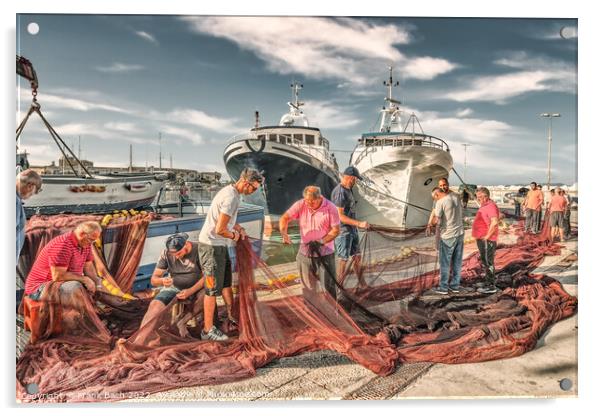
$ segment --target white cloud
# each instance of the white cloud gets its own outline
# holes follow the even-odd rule
[[[176,136],[185,139],[195,145],[199,145],[205,142],[201,135],[193,130],[172,126],[164,124],[160,126],[160,130],[164,139],[164,143],[170,140],[169,136]]]
[[[441,97],[461,102],[470,101],[489,101],[504,104],[511,98],[532,92],[547,91],[571,93],[576,93],[576,68],[566,63],[539,56],[532,57],[525,51],[513,53],[503,58],[496,60],[495,64],[517,70],[519,71],[505,74],[478,77],[469,81],[467,86],[445,93]]]
[[[472,109],[468,108],[463,108],[465,109],[460,109],[456,112],[456,116],[459,117],[466,117],[473,114],[474,111]]]
[[[136,64],[126,64],[118,62],[115,62],[109,66],[100,66],[96,67],[97,71],[112,73],[119,73],[136,71],[143,70],[144,66]]]
[[[158,42],[154,36],[147,32],[143,31],[135,31],[135,34],[142,38],[143,39],[150,42],[154,44],[158,44]]]
[[[420,120],[425,133],[433,135],[442,139],[449,143],[454,142],[485,143],[500,139],[511,132],[516,133],[516,128],[504,122],[495,120],[486,120],[474,118],[447,118],[435,116]]]
[[[307,116],[311,126],[316,126],[322,129],[328,129],[332,130],[349,128],[358,125],[362,120],[354,114],[353,109],[345,106],[338,105],[332,102],[326,101],[314,101],[310,100],[305,102],[304,112]]]
[[[345,83],[349,82],[357,86],[365,86],[371,84],[376,75],[375,68],[384,68],[392,64],[403,69],[405,78],[431,79],[454,68],[454,64],[440,58],[422,57],[410,59],[403,55],[396,46],[410,43],[411,38],[409,29],[396,24],[379,24],[348,18],[279,17],[255,17],[251,20],[246,17],[185,17],[181,19],[189,24],[193,31],[218,37],[229,39],[243,49],[252,51],[265,62],[269,70],[281,74],[302,74],[307,78],[336,80]]]
[[[124,122],[109,122],[102,125],[106,129],[113,130],[118,132],[127,133],[139,133],[142,131],[134,123]]]
[[[239,131],[242,129],[236,126],[237,119],[222,118],[209,115],[201,110],[187,109],[177,108],[169,113],[166,120],[190,124],[216,131],[231,132]]]
[[[66,136],[93,134],[98,131],[98,126],[94,124],[78,123],[69,123],[65,124],[54,126],[55,131],[63,138]]]
[[[402,71],[407,78],[413,78],[423,80],[430,80],[435,78],[440,75],[444,74],[451,71],[457,67],[457,65],[441,58],[425,57],[420,57],[416,58],[410,59],[402,66]]]
[[[113,105],[100,102],[87,101],[76,98],[71,98],[59,95],[49,94],[44,94],[39,100],[56,108],[66,108],[81,111],[101,110],[129,114],[133,114],[132,110],[127,109]]]
[[[19,150],[28,152],[28,160],[30,164],[35,166],[46,165],[50,161],[55,158],[57,158],[60,152],[56,146],[48,144],[29,144],[20,146]]]

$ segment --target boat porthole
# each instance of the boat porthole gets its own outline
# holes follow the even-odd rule
[[[424,183],[424,186],[428,186],[432,181],[432,178],[428,178]]]

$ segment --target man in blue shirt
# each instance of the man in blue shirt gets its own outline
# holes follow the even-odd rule
[[[342,287],[349,272],[347,265],[350,258],[352,259],[352,267],[358,279],[358,285],[362,287],[366,285],[361,272],[361,257],[359,254],[359,241],[358,228],[369,229],[369,224],[365,221],[359,221],[355,219],[355,208],[356,202],[352,192],[352,189],[358,179],[362,179],[357,168],[350,166],[343,171],[343,177],[340,184],[335,187],[331,195],[331,200],[338,209],[341,222],[341,227],[340,232],[335,241],[336,256],[338,257],[338,267],[337,280]]]
[[[19,256],[24,243],[26,218],[25,212],[23,206],[23,201],[40,192],[42,185],[42,180],[39,174],[31,169],[27,169],[19,174],[16,179],[16,260],[18,263]]]

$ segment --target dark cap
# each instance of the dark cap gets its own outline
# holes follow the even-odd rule
[[[177,233],[179,234],[175,234],[168,237],[165,244],[167,249],[169,250],[173,250],[180,251],[185,245],[189,237],[188,234],[184,233]]]
[[[343,173],[345,175],[353,176],[360,180],[364,180],[363,179],[359,172],[357,168],[353,166],[350,166],[346,168]]]

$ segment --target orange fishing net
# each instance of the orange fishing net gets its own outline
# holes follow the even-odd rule
[[[58,283],[48,284],[38,304],[37,318],[45,328],[23,352],[17,363],[17,398],[22,401],[111,401],[180,387],[224,383],[253,376],[256,369],[279,358],[311,351],[334,350],[383,377],[403,363],[421,361],[455,363],[483,361],[519,355],[533,348],[541,334],[553,323],[576,312],[577,300],[565,292],[560,283],[549,277],[529,274],[547,254],[557,254],[560,246],[549,243],[549,228],[546,223],[538,236],[523,236],[519,223],[507,231],[508,243],[498,246],[495,263],[500,291],[490,296],[473,291],[451,296],[430,296],[427,291],[438,283],[437,253],[433,238],[424,236],[423,230],[404,231],[378,228],[364,234],[361,241],[361,258],[358,269],[351,268],[342,283],[334,277],[339,294],[336,300],[322,290],[303,288],[299,279],[283,279],[283,275],[295,274],[294,249],[280,245],[282,264],[270,266],[253,250],[249,240],[240,241],[236,247],[235,308],[240,328],[228,327],[225,311],[220,311],[222,327],[231,338],[225,342],[201,341],[203,291],[188,301],[173,300],[162,313],[140,328],[140,323],[150,299],[125,300],[101,291],[91,297],[85,290],[65,296]],[[125,241],[106,263],[118,282],[131,285],[131,265],[139,261],[143,244]],[[483,274],[474,245],[467,243],[462,273],[462,285],[474,288],[482,279]],[[124,225],[122,238],[141,240],[142,225]],[[27,235],[32,248],[39,240],[49,241],[42,231],[40,236]],[[26,385],[37,385],[37,394],[26,391]]]

